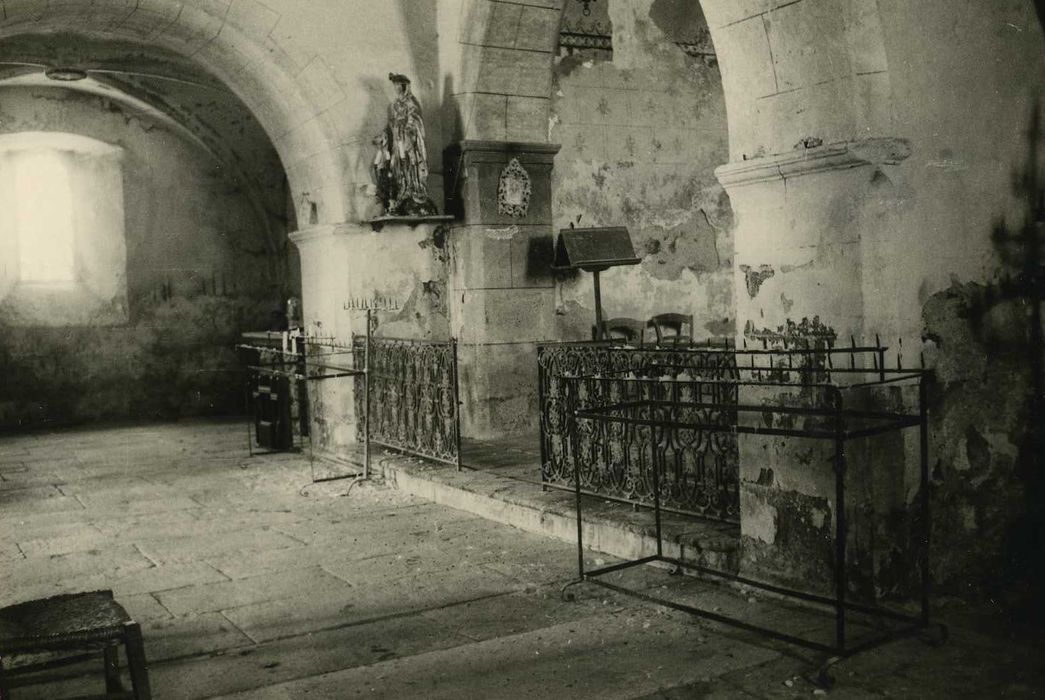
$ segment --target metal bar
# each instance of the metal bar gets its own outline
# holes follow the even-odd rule
[[[540,467],[541,477],[541,492],[547,491],[546,467],[549,459],[547,442],[548,438],[548,407],[546,403],[545,383],[548,379],[547,372],[543,359],[544,349],[540,346],[536,347],[537,358],[539,403],[538,404],[540,410],[539,421],[539,442],[541,463]]]
[[[327,375],[314,375],[306,376],[296,375],[296,378],[308,381],[317,380],[322,380],[335,378],[354,377],[365,373],[358,371],[353,371],[351,372],[339,373]]]
[[[689,430],[703,430],[714,432],[738,435],[742,434],[805,437],[823,439],[833,439],[836,435],[835,431],[827,430],[819,431],[806,429],[800,430],[777,428],[766,428],[754,426],[743,426],[702,423],[680,424],[674,427]],[[578,417],[617,423],[633,423],[643,425],[657,425],[655,421],[644,419],[636,419],[598,414],[592,414],[586,411],[578,411]],[[850,438],[848,433],[843,436],[845,440]]]
[[[647,502],[589,490],[582,489],[582,495],[588,496],[616,503],[631,505],[635,507],[649,508],[653,507]],[[739,520],[728,520],[711,516],[705,513],[662,505],[662,512],[693,517],[704,520],[719,522],[724,521],[739,524]],[[571,492],[575,489],[571,479],[569,484],[557,483],[552,481],[542,482],[542,487]]]
[[[807,408],[795,406],[777,406],[715,402],[693,402],[688,401],[684,404],[688,408],[721,408],[728,406],[731,411],[744,412],[787,414],[833,417],[837,412],[827,407],[819,407]],[[584,408],[582,412],[602,414],[611,411],[647,406],[670,406],[679,402],[651,399],[637,400]],[[917,421],[917,415],[882,411],[867,411],[855,409],[843,409],[842,414],[848,418],[887,419],[908,418]],[[686,382],[698,386],[705,382]]]
[[[919,633],[923,628],[920,623],[911,625],[893,630],[889,630],[882,635],[859,643],[848,647],[842,654],[842,658],[848,658],[860,653],[864,652],[895,640],[915,635]]]
[[[663,557],[662,542],[662,526],[660,500],[659,463],[662,461],[658,459],[659,447],[659,441],[664,438],[663,427],[659,438],[657,432],[657,427],[651,428],[651,439],[650,443],[651,455],[650,467],[651,465],[654,496],[654,510],[656,541],[656,553],[658,557]]]
[[[596,319],[596,339],[605,339],[606,333],[603,324],[603,312],[601,300],[600,277],[600,272],[596,269],[593,273],[594,295]]]
[[[641,558],[605,566],[586,572],[585,576],[590,578],[649,563],[663,560],[662,555],[652,555]]]
[[[582,501],[580,475],[579,454],[579,437],[578,432],[575,428],[571,433],[572,450],[574,459],[574,485],[576,520],[577,542],[578,575],[580,579],[585,578],[583,554]]]
[[[434,455],[420,452],[410,447],[388,441],[384,441],[378,437],[372,437],[370,440],[371,444],[396,451],[403,454],[414,456],[419,456],[425,459],[457,467],[459,463],[459,459],[451,458],[444,458]],[[564,487],[568,490],[572,490],[572,487]],[[460,471],[466,467],[462,464]]]
[[[829,597],[776,585],[672,558],[660,557],[659,561],[673,564],[681,568],[693,571],[703,575],[712,576],[776,594],[804,601],[832,607],[836,604],[836,598]],[[848,610],[864,613],[869,615],[888,618],[903,622],[912,622],[918,619],[910,615],[885,608],[857,603],[847,600],[845,605]]]
[[[656,597],[641,591],[630,589],[597,579],[588,579],[594,583],[610,590],[658,604],[667,607],[701,617],[737,628],[761,634],[782,641],[813,650],[827,653],[831,653],[836,650],[831,646],[805,639],[768,628],[746,622],[724,615],[699,608]]]
[[[459,384],[458,359],[458,347],[456,338],[451,338],[450,342],[451,346],[451,360],[452,364],[451,369],[453,376],[453,389],[454,393],[452,400],[454,409],[453,414],[455,441],[455,456],[456,466],[458,471],[462,471],[460,406],[461,407]],[[543,454],[543,442],[542,444],[542,456]]]
[[[364,352],[364,467],[363,478],[369,480],[371,452],[371,439],[370,428],[371,406],[370,400],[371,376],[370,354],[371,350],[371,310],[367,307],[365,315],[366,330]]]
[[[253,444],[254,439],[251,430],[251,426],[257,416],[252,409],[253,405],[251,400],[252,390],[252,381],[250,373],[245,373],[244,386],[244,398],[245,406],[248,449],[248,456],[254,457]]]
[[[921,579],[921,622],[922,626],[928,626],[930,621],[929,590],[931,585],[929,559],[931,527],[929,481],[928,433],[927,396],[927,385],[922,380],[919,384],[919,455],[920,461],[921,515],[924,540],[920,559]]]
[[[836,494],[835,551],[836,621],[836,647],[839,652],[845,652],[846,618],[845,602],[847,583],[846,554],[846,524],[844,479],[846,468],[845,441],[844,435],[845,429],[844,420],[841,414],[842,402],[840,396],[836,396],[836,408],[838,412],[835,419],[835,478]]]

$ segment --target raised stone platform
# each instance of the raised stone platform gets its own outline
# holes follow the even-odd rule
[[[576,510],[574,492],[553,488],[542,489],[540,482],[540,453],[536,436],[531,435],[492,442],[465,441],[462,447],[463,470],[459,471],[453,466],[436,464],[389,451],[379,454],[375,462],[377,474],[383,474],[388,483],[407,493],[530,532],[571,542],[576,542]],[[657,552],[653,511],[585,496],[583,537],[586,548],[623,558],[638,558]],[[663,514],[664,554],[715,568],[736,572],[739,560],[739,526],[692,518]]]

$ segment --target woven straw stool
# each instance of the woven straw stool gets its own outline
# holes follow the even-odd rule
[[[104,661],[106,694],[89,697],[149,699],[151,695],[140,627],[113,598],[112,590],[67,594],[21,603],[0,609],[0,700],[10,700],[12,688],[46,682],[39,672],[75,663],[101,655]],[[118,650],[120,644],[124,644],[132,691],[125,691],[120,681]],[[44,661],[16,665],[5,670],[5,662],[16,658],[43,654],[55,657]]]

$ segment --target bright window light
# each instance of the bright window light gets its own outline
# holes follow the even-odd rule
[[[18,161],[15,171],[16,219],[19,254],[19,279],[24,282],[47,283],[72,282],[76,279],[74,256],[74,235],[72,213],[72,197],[69,172],[58,150],[27,150],[18,154]]]

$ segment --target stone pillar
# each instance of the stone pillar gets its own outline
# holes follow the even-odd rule
[[[298,249],[301,266],[302,292],[302,323],[307,334],[321,338],[334,338],[341,342],[350,342],[352,329],[342,307],[344,300],[348,298],[348,276],[344,273],[343,245],[347,224],[317,226],[291,233],[288,237]],[[351,380],[334,380],[326,382],[308,382],[311,444],[315,454],[332,462],[340,461],[348,454],[347,448],[355,442],[354,395]]]
[[[553,240],[551,206],[551,174],[553,158],[559,147],[550,144],[466,141],[449,148],[444,158],[450,207],[459,219],[452,231],[450,287],[451,333],[458,338],[463,437],[487,439],[536,432],[538,426],[536,344],[554,337],[554,284],[550,269],[553,257]],[[517,189],[498,199],[503,174],[512,179],[506,168],[516,160],[529,184],[524,206],[520,206],[520,193]]]
[[[737,313],[738,347],[780,347],[802,340],[849,345],[851,336],[859,344],[873,344],[875,329],[865,327],[869,307],[880,302],[865,295],[866,280],[877,274],[868,261],[868,249],[889,224],[898,203],[892,182],[896,165],[910,154],[906,143],[897,139],[874,139],[836,144],[722,165],[715,173],[730,196],[735,216],[735,293]],[[742,567],[752,575],[829,591],[832,584],[833,536],[836,511],[833,461],[834,445],[831,441],[781,437],[740,436]],[[846,499],[850,523],[858,522],[860,508],[880,509],[884,500],[896,500],[895,495],[875,491],[873,480],[903,482],[903,445],[891,445],[882,450],[900,449],[898,455],[875,454],[875,470],[864,469],[858,447],[854,449],[846,482],[852,499]],[[809,398],[800,392],[759,391],[740,396],[742,403],[790,401],[793,405]],[[851,561],[862,556],[854,546]],[[851,544],[857,528],[849,527]]]
[[[379,336],[445,340],[449,334],[446,292],[448,285],[448,254],[445,228],[441,223],[382,221],[379,225],[346,223],[314,227],[290,234],[291,241],[298,247],[301,261],[303,326],[309,335],[332,339],[347,347],[354,333],[365,334],[365,311],[345,308],[376,299],[382,310],[374,312]],[[358,458],[353,383],[350,377],[311,382],[309,386],[312,444],[315,454],[333,462]],[[331,364],[352,364],[352,355],[344,354],[330,359]]]

